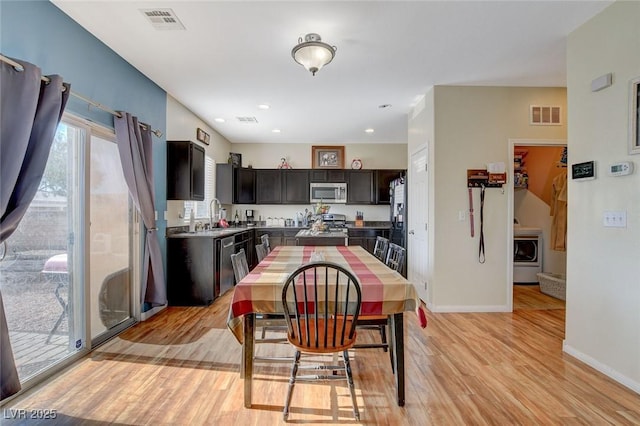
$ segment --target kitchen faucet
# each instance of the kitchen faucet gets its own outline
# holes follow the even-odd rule
[[[217,198],[213,198],[210,203],[209,209],[210,215],[210,229],[214,228],[214,222],[213,220],[215,216],[216,219],[216,223],[220,220],[219,215],[222,207],[220,202]],[[214,216],[213,212],[213,203],[216,202],[217,206],[218,213]]]

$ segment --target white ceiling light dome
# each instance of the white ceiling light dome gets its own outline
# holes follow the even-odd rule
[[[300,43],[292,49],[292,56],[296,62],[302,65],[314,75],[318,71],[333,60],[337,48],[321,41],[320,35],[314,33],[310,33],[305,36],[304,43],[301,37],[298,41]]]

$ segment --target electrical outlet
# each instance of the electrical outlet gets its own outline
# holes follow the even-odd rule
[[[459,212],[458,210],[458,221],[465,221],[466,217],[466,212],[464,210],[460,210]]]
[[[604,211],[603,218],[603,227],[619,227],[626,228],[626,211]]]

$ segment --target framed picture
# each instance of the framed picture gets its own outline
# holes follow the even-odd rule
[[[630,93],[629,116],[629,154],[640,154],[640,77],[636,77],[630,81]]]
[[[231,162],[231,164],[235,167],[242,167],[242,155],[239,153],[231,153],[230,151],[229,155]]]
[[[344,168],[344,146],[312,146],[312,168],[339,169]]]
[[[201,128],[197,128],[197,140],[207,145],[209,145],[210,141],[210,135],[202,129]]]

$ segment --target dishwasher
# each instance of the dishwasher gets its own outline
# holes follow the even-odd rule
[[[218,295],[222,295],[234,286],[234,273],[231,258],[231,254],[235,254],[235,240],[233,236],[218,239],[218,265],[219,277],[218,281],[219,289]]]

